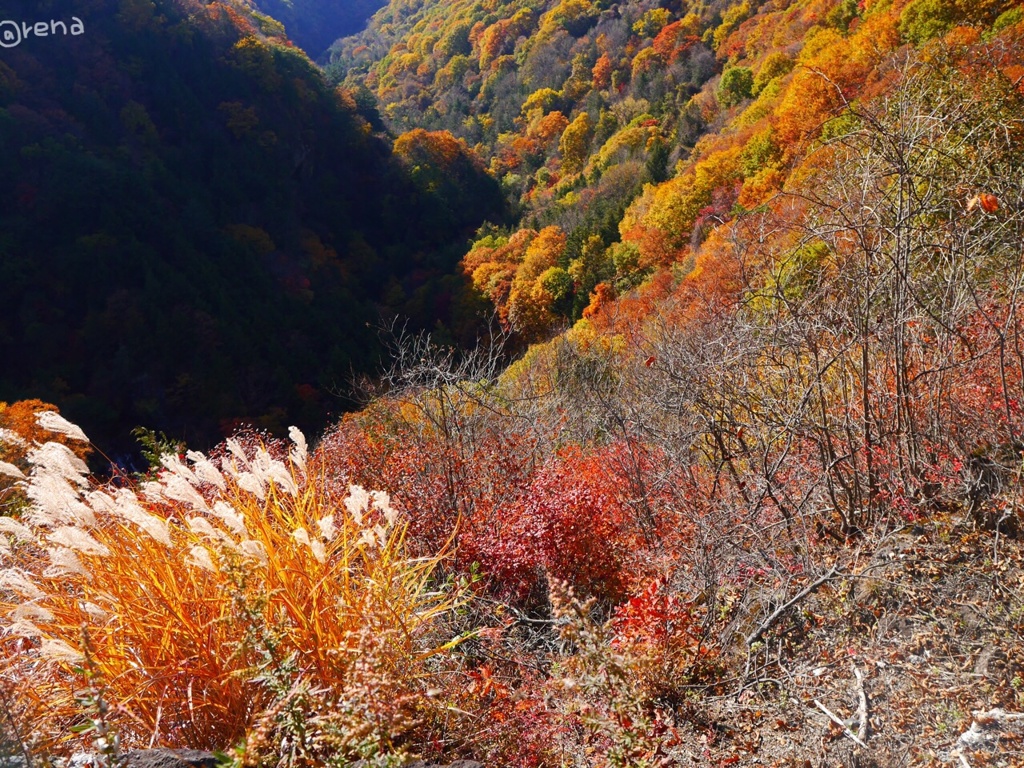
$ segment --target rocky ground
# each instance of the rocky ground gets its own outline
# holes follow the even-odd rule
[[[841,574],[794,606],[798,619],[792,632],[751,647],[749,682],[726,695],[705,700],[694,709],[692,765],[879,768],[934,765],[1024,767],[1024,547],[1020,541],[977,530],[961,519],[940,519],[887,538],[871,552],[843,553]]]

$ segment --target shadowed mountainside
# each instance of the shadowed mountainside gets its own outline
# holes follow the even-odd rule
[[[485,216],[501,212],[501,195],[461,143],[446,160],[453,186],[437,191],[418,183],[408,159],[393,154],[389,136],[375,131],[373,111],[361,111],[347,92],[330,87],[305,55],[279,35],[280,27],[237,4],[183,0],[90,0],[66,9],[55,3],[23,3],[9,15],[30,22],[80,18],[84,33],[28,38],[0,54],[0,286],[0,400],[39,395],[76,417],[104,446],[123,446],[136,423],[168,430],[198,444],[213,442],[238,419],[278,428],[294,421],[314,430],[340,402],[335,396],[351,373],[374,365],[377,342],[366,326],[394,310],[428,325],[445,316],[460,283],[451,277],[465,238]],[[443,197],[452,187],[465,193],[458,202]]]

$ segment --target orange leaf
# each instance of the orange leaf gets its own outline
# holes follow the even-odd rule
[[[969,212],[980,206],[986,213],[995,213],[999,208],[998,198],[991,194],[987,193],[982,193],[970,199],[966,205]]]

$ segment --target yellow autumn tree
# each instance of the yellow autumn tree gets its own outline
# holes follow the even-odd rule
[[[510,237],[489,235],[476,241],[469,252],[462,260],[463,271],[470,277],[475,289],[487,297],[495,306],[500,321],[504,327],[510,328],[509,314],[509,297],[513,281],[519,267],[523,262],[528,248],[539,233],[531,229],[518,230]]]
[[[641,196],[628,208],[620,224],[620,233],[625,242],[635,243],[640,251],[640,267],[647,267],[670,263],[688,243],[701,211],[712,204],[715,191],[735,184],[741,177],[742,148],[738,146],[711,153],[688,171],[660,185],[648,185]]]
[[[559,150],[562,156],[562,167],[568,173],[577,173],[582,170],[587,160],[594,133],[593,124],[588,113],[584,112],[579,115],[564,129],[559,144]]]
[[[536,340],[551,330],[558,320],[551,308],[556,298],[552,291],[555,274],[548,271],[556,267],[565,250],[566,235],[558,226],[549,226],[541,230],[529,245],[512,281],[508,303],[508,319],[512,327],[525,338]]]

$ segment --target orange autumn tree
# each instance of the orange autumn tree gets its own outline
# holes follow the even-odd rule
[[[563,309],[573,292],[573,279],[562,263],[566,246],[566,235],[559,226],[547,226],[539,232],[529,229],[520,230],[509,237],[492,234],[477,240],[462,262],[463,271],[470,276],[475,288],[491,300],[504,327],[515,331],[528,340],[538,340],[553,330],[564,314]]]
[[[464,272],[471,278],[474,288],[487,297],[497,309],[499,320],[505,329],[510,327],[509,314],[509,297],[512,287],[512,282],[529,246],[537,236],[536,230],[528,229],[521,229],[509,237],[497,235],[488,235],[476,241],[467,255],[463,258],[462,265]]]
[[[468,147],[464,141],[456,138],[449,131],[428,131],[421,129],[415,129],[399,136],[394,143],[393,150],[396,155],[410,165],[416,180],[431,189],[445,184],[447,175],[459,172],[461,164],[478,162],[471,155]]]
[[[613,64],[607,53],[602,53],[596,62],[592,70],[593,82],[594,89],[603,90],[608,88],[611,83],[611,78],[613,70]]]
[[[569,173],[575,173],[582,170],[588,158],[590,147],[594,133],[592,121],[586,112],[582,112],[569,124],[565,128],[559,143],[559,150],[563,159],[563,168]]]

